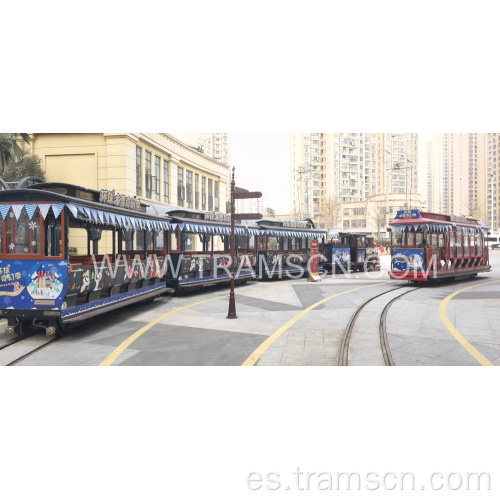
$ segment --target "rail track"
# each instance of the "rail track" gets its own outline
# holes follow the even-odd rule
[[[387,338],[386,324],[388,311],[393,304],[403,296],[419,289],[412,287],[408,290],[409,285],[395,287],[380,293],[368,299],[359,306],[351,317],[345,330],[340,351],[338,366],[347,366],[351,364],[362,364],[364,363],[349,362],[349,354],[357,334],[360,337],[364,336],[355,347],[358,359],[362,358],[366,360],[371,360],[370,364],[392,366],[394,365]],[[376,323],[369,324],[368,328],[364,327],[362,332],[356,332],[356,326],[363,312],[372,319],[374,313],[370,314],[366,309],[366,306],[387,294],[393,293],[401,289],[405,290],[385,304],[379,318],[378,327],[378,332],[376,328]]]
[[[47,337],[43,334],[39,333],[25,338],[20,338],[14,339],[10,342],[0,346],[0,366],[11,366],[15,365],[39,351],[57,339],[55,336]]]

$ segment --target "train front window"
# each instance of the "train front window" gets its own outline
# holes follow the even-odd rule
[[[415,246],[415,233],[411,231],[408,231],[407,234],[407,246]]]
[[[23,208],[17,220],[12,209],[6,219],[6,252],[10,254],[39,254],[41,249],[40,232],[40,215],[39,208],[36,209],[32,219],[30,219],[25,209]]]

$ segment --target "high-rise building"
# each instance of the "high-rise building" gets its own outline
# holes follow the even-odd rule
[[[204,154],[227,165],[232,165],[232,154],[231,135],[227,133],[169,133],[179,140],[192,147],[200,149]]]
[[[337,205],[361,202],[372,196],[383,194],[405,194],[408,198],[407,206],[411,206],[412,199],[418,192],[418,151],[417,134],[413,133],[304,133],[291,135],[290,199],[291,203],[291,213],[304,218],[309,217],[320,220],[325,212],[339,212]]]
[[[498,195],[500,192],[500,133],[488,133],[487,138],[487,170],[487,175],[486,179],[487,183],[487,221],[483,221],[488,225],[492,227],[492,231],[500,232],[500,201]]]
[[[427,208],[433,212],[477,217],[486,221],[488,210],[488,203],[486,195],[487,185],[486,144],[487,140],[493,141],[493,134],[477,133],[438,133],[432,139],[424,142],[421,146],[420,161],[424,163],[423,167],[427,178],[425,189],[427,200]],[[419,186],[423,187],[423,180]]]

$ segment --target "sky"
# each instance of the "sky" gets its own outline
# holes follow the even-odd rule
[[[232,160],[235,171],[236,186],[243,188],[262,191],[265,201],[265,205],[276,210],[277,214],[286,214],[289,210],[290,137],[288,133],[247,134],[235,133],[232,137]]]

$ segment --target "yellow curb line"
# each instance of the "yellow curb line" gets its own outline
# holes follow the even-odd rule
[[[109,355],[101,362],[99,366],[111,366],[122,353],[136,340],[147,331],[164,319],[176,313],[195,306],[229,297],[229,294],[205,300],[184,306],[168,312],[160,316],[156,319],[149,323],[129,337],[123,342]],[[290,283],[284,283],[272,286],[265,286],[236,293],[238,295],[249,293],[264,289],[275,288],[281,286],[290,285]]]
[[[390,283],[380,283],[373,285],[369,285],[355,288],[351,290],[339,293],[326,298],[316,303],[302,311],[280,328],[261,344],[247,359],[241,366],[253,366],[270,346],[286,331],[304,316],[320,305],[336,297],[350,293],[361,289],[384,285],[391,284]]]
[[[442,301],[439,307],[439,315],[443,323],[458,342],[483,366],[494,366],[492,362],[491,362],[467,341],[458,331],[448,317],[446,311],[447,306],[450,301],[459,294],[470,289],[487,285],[494,283],[500,282],[500,280],[494,280],[496,281],[491,281],[481,284],[467,287],[451,294]]]

